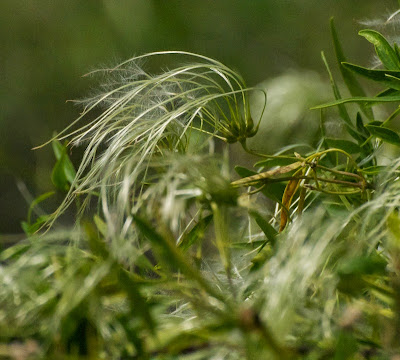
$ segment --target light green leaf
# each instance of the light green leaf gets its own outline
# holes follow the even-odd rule
[[[53,183],[56,188],[62,191],[67,191],[75,179],[76,173],[73,165],[67,154],[67,150],[66,146],[62,146],[58,141],[53,141],[52,144],[54,153],[56,157],[57,161],[53,169],[51,178]]]
[[[378,32],[374,30],[363,30],[358,33],[364,37],[375,46],[375,50],[379,58],[384,66],[389,70],[400,70],[400,62],[394,49],[390,45],[383,35]]]
[[[311,108],[312,110],[316,109],[329,108],[327,107],[337,106],[341,104],[348,103],[362,103],[367,104],[365,103],[374,104],[380,103],[395,102],[400,102],[400,97],[398,94],[397,96],[375,97],[356,97],[338,100],[339,101],[334,101],[329,103],[318,105]]]
[[[28,224],[30,224],[31,223],[32,213],[35,207],[40,203],[44,201],[55,194],[55,192],[53,191],[42,194],[35,199],[34,199],[30,205],[28,212],[27,219]]]

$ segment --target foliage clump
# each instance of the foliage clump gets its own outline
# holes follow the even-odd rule
[[[373,44],[382,66],[370,69],[347,62],[332,19],[331,24],[333,42],[340,71],[351,97],[343,98],[324,54],[322,59],[327,69],[335,100],[313,109],[320,109],[320,137],[310,144],[290,144],[272,155],[249,147],[247,140],[256,135],[264,112],[266,96],[262,90],[247,87],[241,76],[219,62],[200,55],[176,51],[154,53],[134,58],[114,68],[99,72],[105,81],[100,93],[86,101],[81,117],[51,141],[57,161],[52,174],[53,183],[58,190],[66,192],[65,200],[53,214],[34,217],[36,205],[54,193],[44,194],[33,203],[23,227],[28,236],[26,240],[0,252],[0,342],[0,356],[14,357],[10,340],[35,341],[34,355],[41,358],[170,359],[393,359],[400,354],[400,258],[399,135],[394,122],[400,111],[400,51],[396,44],[391,45],[378,31],[364,30],[359,33]],[[227,151],[231,143],[239,143],[243,151],[257,159],[253,169],[235,166],[239,179],[232,179]],[[162,56],[177,56],[191,62],[157,74],[146,73],[142,61]],[[70,138],[68,145],[85,147],[82,160],[76,172],[60,139]],[[55,225],[72,203],[77,205],[76,223],[72,229],[58,230]],[[381,86],[382,91],[369,96],[357,80],[360,76]],[[327,112],[331,115],[344,131],[333,135],[327,131]],[[260,109],[250,109],[250,95],[259,91],[264,100]],[[80,128],[73,127],[86,120]]]

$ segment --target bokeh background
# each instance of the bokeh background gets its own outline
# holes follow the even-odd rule
[[[334,15],[338,31],[342,36],[346,53],[351,61],[366,65],[371,61],[372,47],[356,34],[364,26],[359,23],[373,19],[384,19],[399,6],[397,0],[140,0],[0,0],[0,232],[0,236],[5,242],[21,232],[20,222],[26,218],[29,200],[52,188],[50,175],[54,160],[51,147],[34,151],[30,149],[49,139],[55,131],[59,131],[78,116],[80,109],[65,100],[82,98],[89,93],[93,83],[82,75],[98,67],[117,63],[134,55],[152,51],[177,49],[196,52],[218,59],[241,73],[250,87],[262,83],[268,89],[284,82],[291,84],[294,76],[297,85],[291,91],[292,99],[302,95],[302,90],[310,86],[315,93],[321,93],[321,88],[312,84],[326,81],[326,75],[319,51],[324,50],[329,61],[335,65],[330,39],[329,18]],[[282,105],[271,98],[271,108],[280,109]],[[270,90],[277,98],[282,89]],[[73,160],[78,162],[78,151],[73,153]],[[269,142],[262,135],[258,143]],[[161,67],[169,64],[155,64]]]

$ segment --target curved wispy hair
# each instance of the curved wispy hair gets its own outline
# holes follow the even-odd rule
[[[65,200],[56,213],[55,217],[61,214],[71,203],[77,194],[92,194],[99,191],[102,202],[103,212],[107,216],[111,204],[115,204],[116,200],[126,213],[130,213],[132,209],[129,204],[132,195],[131,186],[145,183],[147,163],[155,156],[162,156],[166,152],[188,152],[196,141],[198,149],[212,139],[219,139],[229,143],[238,141],[242,143],[257,132],[258,126],[254,124],[250,111],[248,99],[248,92],[255,89],[247,88],[241,76],[220,62],[201,55],[179,51],[165,51],[152,53],[132,58],[111,69],[96,71],[91,74],[103,74],[105,81],[101,93],[86,101],[82,115],[54,138],[61,140],[69,137],[71,145],[85,144],[86,148],[74,182]],[[197,61],[154,75],[144,71],[140,65],[143,61],[158,56],[167,55],[188,57]],[[81,120],[88,118],[100,109],[102,113],[78,129],[72,129]],[[109,191],[110,187],[116,189],[110,197]]]
[[[264,277],[257,297],[261,297],[263,304],[261,315],[267,324],[273,324],[273,331],[276,338],[287,338],[296,326],[296,319],[299,315],[299,309],[304,308],[310,291],[319,282],[321,277],[325,278],[324,287],[330,287],[323,292],[332,294],[335,287],[335,279],[327,280],[330,275],[328,270],[323,270],[326,263],[335,250],[335,241],[340,233],[340,229],[343,228],[343,218],[339,218],[326,220],[326,211],[322,208],[318,208],[310,214],[305,214],[303,218],[293,223],[285,237],[281,241],[276,255],[272,257],[262,270]]]

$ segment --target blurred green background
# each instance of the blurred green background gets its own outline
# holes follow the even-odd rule
[[[359,20],[384,18],[397,8],[397,0],[179,0],[0,0],[0,77],[1,81],[0,116],[0,234],[20,233],[20,221],[26,218],[29,199],[51,189],[50,173],[54,162],[51,146],[34,152],[31,148],[49,139],[55,131],[59,131],[79,115],[79,109],[65,100],[82,98],[89,93],[93,83],[82,75],[98,67],[113,64],[135,55],[151,51],[176,49],[196,52],[218,59],[241,73],[250,87],[284,73],[289,69],[315,71],[326,78],[319,51],[324,50],[332,65],[334,61],[328,24],[330,16],[335,16],[337,28],[343,39],[346,34],[345,49],[350,61],[367,65],[371,60],[372,48],[356,32],[362,27]],[[79,151],[72,154],[75,161],[79,159]]]

